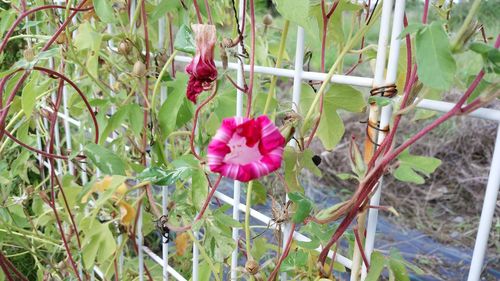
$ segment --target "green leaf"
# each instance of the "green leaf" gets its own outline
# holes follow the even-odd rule
[[[267,191],[265,187],[261,182],[257,181],[253,181],[253,184],[251,198],[251,204],[252,206],[266,203],[267,193]]]
[[[194,55],[196,51],[195,42],[192,30],[186,25],[182,25],[179,29],[176,35],[174,43],[174,48],[177,50]]]
[[[175,80],[166,84],[169,86],[169,93],[166,100],[162,105],[159,111],[158,118],[163,140],[176,128],[176,122],[173,120],[177,120],[179,111],[185,99],[185,93],[187,85],[188,80],[188,76],[179,72],[176,76]]]
[[[437,89],[446,90],[451,87],[456,71],[456,64],[450,50],[449,39],[441,23],[436,21],[431,24],[416,34],[416,56],[418,67],[418,76],[420,81],[426,86]]]
[[[114,14],[113,8],[112,5],[113,1],[103,0],[93,0],[94,11],[101,21],[105,23],[115,23],[117,20]]]
[[[299,191],[303,192],[303,188],[300,184],[298,180],[298,174],[300,173],[299,162],[299,152],[295,151],[291,146],[286,146],[284,152],[283,156],[284,162],[284,177],[288,187],[292,191]]]
[[[99,144],[103,146],[106,141],[106,140],[114,130],[121,128],[124,122],[128,117],[129,112],[129,108],[130,107],[126,106],[118,109],[108,120],[106,126],[102,132],[100,138]]]
[[[391,248],[390,253],[391,251],[389,262],[389,267],[390,269],[393,273],[397,281],[410,281],[409,276],[405,266],[403,262],[402,261],[403,259],[399,252],[394,248]]]
[[[411,155],[406,151],[397,157],[401,164],[405,164],[418,171],[428,175],[432,173],[441,165],[442,161],[436,158],[423,156]]]
[[[75,38],[75,45],[79,51],[87,50],[84,56],[86,58],[86,65],[89,71],[94,77],[98,77],[98,63],[99,53],[103,35],[95,31],[89,22],[84,22],[79,26],[77,34]]]
[[[425,182],[424,178],[415,172],[410,166],[404,165],[400,165],[394,172],[394,177],[399,180],[405,182],[409,182],[419,184],[421,184],[425,183]]]
[[[365,280],[366,281],[375,281],[379,280],[379,278],[385,265],[385,259],[383,255],[379,252],[374,251],[371,256],[370,263],[370,269]]]
[[[170,170],[165,170],[159,167],[149,167],[145,169],[135,177],[140,181],[142,182],[145,181],[150,181],[152,184],[162,186],[168,186],[173,184],[180,180],[184,180],[190,174],[192,169],[191,167],[184,166],[180,167]]]
[[[389,105],[392,103],[392,99],[388,98],[389,97],[374,96],[370,96],[368,100],[369,103],[374,102],[379,106],[381,107]]]
[[[143,116],[144,118],[144,113],[141,107],[137,104],[130,104],[129,107],[128,120],[129,118],[130,127],[131,131],[137,136],[139,136],[141,131],[144,127],[144,121]]]
[[[125,164],[123,160],[111,151],[99,145],[91,143],[85,146],[85,153],[88,158],[100,169],[103,174],[112,175],[126,175],[125,170]]]
[[[469,49],[481,55],[483,59],[484,63],[484,68],[487,73],[493,72],[498,73],[500,72],[500,50],[484,43],[480,42],[475,42],[469,45]]]
[[[312,160],[315,154],[314,153],[311,149],[307,149],[302,152],[302,153],[300,161],[301,166],[307,169],[311,172],[316,176],[321,177],[321,171]]]
[[[308,27],[310,18],[309,20],[310,0],[295,1],[297,0],[274,0],[275,4],[278,11],[284,18],[289,20],[303,27]]]
[[[293,192],[288,194],[291,201],[295,203],[295,212],[292,217],[292,221],[295,223],[301,223],[303,222],[305,218],[307,218],[312,210],[313,205],[312,201],[311,201],[301,193],[297,192]]]
[[[323,114],[318,128],[317,135],[326,149],[331,150],[336,146],[341,139],[345,131],[344,125],[342,120],[337,112],[338,109],[343,109],[352,112],[361,112],[366,108],[366,103],[362,93],[350,86],[346,85],[333,84],[327,92],[325,93]],[[307,112],[316,94],[312,91],[311,87],[304,83],[302,87],[301,112]]]
[[[401,39],[403,39],[406,35],[411,34],[409,35],[414,34],[423,29],[424,27],[425,29],[425,25],[421,23],[411,23],[402,31],[398,38]]]
[[[197,210],[200,210],[202,206],[208,195],[208,181],[204,172],[200,169],[197,169],[193,171],[192,176],[191,195],[193,203]]]
[[[37,83],[40,76],[38,72],[32,73],[32,77],[23,89],[22,94],[21,103],[23,111],[27,118],[29,119],[31,116],[36,103],[36,98],[41,94],[47,90],[49,84],[45,83],[42,85],[38,85]]]
[[[329,109],[325,106],[323,114],[318,128],[317,135],[321,141],[326,150],[333,150],[340,141],[345,131],[345,128],[342,120],[336,111]]]
[[[148,18],[148,23],[152,23],[156,21],[162,17],[165,17],[167,12],[169,12],[174,11],[180,7],[181,7],[181,1],[162,0],[155,8],[152,13]]]

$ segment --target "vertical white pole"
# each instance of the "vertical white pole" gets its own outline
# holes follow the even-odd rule
[[[138,221],[137,219],[136,234],[136,242],[138,249],[138,255],[139,275],[139,280],[142,281],[144,280],[144,261],[143,244],[142,223],[143,225],[142,203],[141,206],[137,211]],[[140,196],[139,193],[136,195]]]
[[[162,238],[162,273],[164,281],[168,281],[169,277],[168,268],[168,242],[167,238]],[[160,50],[164,47],[165,39],[166,17],[162,17],[159,21],[158,28],[159,29],[158,34],[158,49]],[[162,186],[162,215],[168,215],[168,209],[167,211],[168,203],[168,186]],[[167,95],[167,90],[166,86],[162,85],[160,90],[161,96],[161,103],[165,102]],[[167,142],[165,141],[164,149],[167,150],[168,148]],[[161,79],[161,77],[158,78]]]
[[[373,87],[383,86],[384,82],[384,72],[386,66],[387,48],[389,37],[391,13],[392,15],[393,0],[385,0],[383,3],[380,27],[378,42],[374,76]],[[371,106],[369,113],[369,120],[379,120],[380,110],[379,112],[378,106]],[[359,269],[358,266],[361,258],[359,251],[355,250],[353,258],[353,267]],[[351,273],[351,280],[358,280],[359,271],[354,269]],[[374,229],[368,229],[367,227],[367,238],[375,235]],[[367,270],[362,270],[362,281],[364,278],[364,272]],[[390,112],[386,111],[386,115],[390,115]],[[375,197],[380,196],[380,195],[375,195]],[[373,221],[371,227],[373,228]]]
[[[299,111],[300,103],[301,92],[302,82],[303,64],[304,58],[304,30],[302,27],[298,26],[297,30],[296,47],[294,69],[293,91],[292,94],[292,109],[295,113]],[[283,241],[282,247],[284,249],[288,241],[287,240],[290,234],[291,229],[289,224],[285,224],[283,231]],[[282,280],[287,280],[287,275],[284,271],[279,278]],[[296,142],[290,142],[290,146],[296,147],[297,146]],[[286,195],[286,201],[289,201],[288,195]]]
[[[141,206],[137,211],[137,216],[138,216],[136,228],[136,242],[138,249],[138,257],[139,277],[139,281],[143,281],[144,279],[144,260],[143,243],[142,224],[143,220],[142,207],[142,203]],[[129,24],[132,24],[133,18],[133,16],[137,7],[135,6],[137,5],[135,0],[131,0]],[[137,192],[137,196],[140,197],[139,192]],[[135,30],[135,26],[134,25],[133,30]]]
[[[500,122],[499,124],[491,166],[482,209],[478,231],[476,238],[473,255],[471,265],[467,281],[475,281],[480,280],[481,273],[487,245],[490,230],[495,210],[500,187]]]
[[[400,47],[401,40],[399,36],[403,28],[403,22],[405,6],[405,0],[396,0],[395,7],[391,38],[389,57],[388,62],[386,79],[385,83],[387,85],[395,83],[397,76],[397,71]],[[370,257],[374,247],[375,236],[378,218],[378,209],[370,209],[369,211],[367,227],[367,234],[365,244],[365,251],[368,261],[370,261]],[[380,128],[385,128],[389,126],[390,121],[392,114],[392,106],[389,105],[382,108],[380,123]],[[377,206],[380,202],[381,193],[383,178],[381,178],[379,182],[376,190],[370,201],[370,205]],[[377,142],[380,145],[383,141],[386,135],[385,133],[379,131]],[[363,264],[362,279],[366,278],[367,271],[366,266]]]
[[[231,281],[237,280],[238,253],[239,228],[232,228],[232,237],[236,244],[236,246],[232,254],[231,261],[231,269],[230,277]],[[234,220],[239,221],[240,219],[240,213],[238,207],[240,203],[241,187],[241,183],[235,180],[233,183],[233,198],[234,202],[233,206],[232,215]],[[241,117],[243,113],[243,97],[244,93],[238,89],[237,90],[236,116]],[[241,60],[238,60],[237,79],[237,85],[243,88],[244,84],[244,80],[243,63]],[[242,23],[245,12],[244,1],[239,1],[238,16],[239,24],[241,29],[243,29]],[[241,45],[238,45],[238,54],[241,54],[243,51]]]

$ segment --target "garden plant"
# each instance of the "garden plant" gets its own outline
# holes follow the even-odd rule
[[[427,134],[445,122],[494,103],[499,103],[500,36],[487,29],[478,15],[482,0],[471,1],[467,13],[458,20],[452,20],[458,3],[424,0],[417,16],[407,17],[405,13],[394,83],[374,83],[369,89],[330,81],[336,75],[373,77],[377,62],[378,34],[384,1],[316,0],[89,0],[70,1],[14,0],[0,2],[0,192],[0,280],[164,280],[162,266],[144,256],[142,245],[158,255],[169,246],[169,264],[187,280],[229,280],[235,264],[237,279],[254,280],[336,280],[350,276],[351,280],[410,280],[410,274],[419,275],[423,270],[404,259],[398,251],[365,253],[366,225],[369,209],[398,214],[394,207],[369,203],[383,177],[394,177],[400,181],[425,186],[426,178],[440,166],[441,159],[411,153],[412,144],[425,140]],[[304,190],[315,187],[314,180],[305,186],[306,174],[316,179],[328,172],[322,162],[325,153],[333,153],[342,139],[347,139],[349,164],[338,177],[356,190],[345,200],[322,209]],[[305,80],[299,86],[300,102],[292,100],[292,79],[257,73],[256,67],[274,67],[293,71],[297,27],[302,27],[306,38],[303,70],[324,74],[322,80]],[[461,93],[454,106],[442,115],[422,117],[422,129],[400,136],[401,120],[418,110],[416,105],[423,99],[442,100],[442,94],[453,88]],[[241,221],[230,215],[233,207],[217,198],[218,189],[232,190],[234,180],[245,198]],[[346,134],[343,118],[353,113],[364,116],[360,121],[366,128],[362,135]],[[264,205],[272,219],[266,226],[251,219],[250,208]],[[464,56],[475,61],[474,73],[462,71]],[[199,271],[192,277],[193,251],[197,252]],[[353,259],[349,269],[337,260],[340,255]],[[293,240],[295,231],[308,235],[309,241]],[[138,266],[138,259],[145,259],[143,268]]]

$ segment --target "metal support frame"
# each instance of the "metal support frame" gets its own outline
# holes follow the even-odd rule
[[[364,87],[380,86],[386,84],[394,83],[396,78],[400,41],[398,37],[402,29],[405,4],[405,0],[385,0],[383,8],[376,63],[375,78],[371,78],[340,75],[334,75],[329,82]],[[500,110],[482,108],[472,112],[469,116],[498,122],[499,126],[482,212],[468,278],[469,281],[479,280],[486,250],[488,237],[493,217],[500,186]],[[302,67],[304,52],[304,30],[298,26],[297,33],[297,40],[294,69],[255,66],[255,73],[265,74],[283,77],[293,78],[292,110],[296,111],[300,100],[301,85],[303,80],[325,81],[326,73],[304,71]],[[163,268],[163,280],[168,280],[169,276],[182,281],[187,280],[168,264],[168,243],[163,244],[161,258],[148,248],[142,245],[142,235],[141,228],[143,211],[139,210],[138,229],[136,240],[139,246],[138,263],[141,281],[144,277],[144,254]],[[235,180],[233,193],[232,197],[216,191],[215,196],[222,201],[233,206],[233,219],[240,221],[240,212],[245,212],[245,205],[240,202],[241,184]],[[67,107],[67,92],[64,88],[63,104],[64,108],[63,113],[57,113],[58,118],[63,119],[65,139],[67,148],[71,150],[71,126],[81,129],[82,123],[70,117]],[[373,250],[378,216],[377,210],[373,209],[369,211],[365,249],[368,259]],[[420,108],[442,112],[448,112],[455,104],[446,102],[428,100],[424,99],[416,105]],[[250,66],[238,62],[228,64],[228,69],[237,71],[237,85],[243,86],[244,72],[250,71]],[[159,49],[163,48],[165,42],[166,18],[161,18],[158,24]],[[232,254],[231,265],[231,281],[237,280],[238,260],[238,251],[236,248]],[[381,124],[389,124],[392,113],[390,106],[386,106],[379,112]],[[250,216],[265,224],[270,222],[271,218],[251,208]],[[168,193],[168,187],[162,187],[162,208],[163,214],[167,215]],[[243,93],[238,89],[236,111],[238,116],[242,116],[243,106]],[[195,247],[193,254],[193,280],[197,280],[198,272],[198,252]],[[341,255],[336,255],[337,261],[348,268],[352,268],[352,261]],[[381,195],[381,181],[379,187],[371,200],[371,204],[377,205]],[[299,241],[310,241],[310,239],[298,232],[294,232],[293,237]],[[181,56],[176,56],[174,61],[186,63],[191,61],[191,57]],[[388,62],[386,66],[386,54],[390,28],[392,28]],[[161,100],[165,102],[167,95],[167,87],[161,86]],[[57,174],[61,176],[63,167],[62,162],[57,160]],[[232,234],[233,239],[239,240],[239,229],[235,228]],[[36,130],[38,147],[42,149],[40,133]],[[244,8],[240,0],[239,13],[241,19],[244,15]],[[87,182],[89,176],[85,173],[81,173],[82,182]],[[50,169],[50,163],[39,158],[40,163]],[[56,128],[56,145],[59,145],[59,134],[60,128]],[[123,266],[123,258],[119,258],[120,273]],[[95,273],[102,277],[102,273],[96,266]],[[132,1],[132,14],[136,7],[136,2]],[[366,268],[362,269],[362,280],[366,275]],[[73,167],[70,162],[67,170],[72,171]],[[383,141],[383,135],[379,135],[378,142]],[[285,227],[284,238],[290,229]],[[216,61],[216,67],[221,67],[222,63]],[[286,281],[286,274],[282,274],[281,279]],[[390,22],[392,12],[394,15],[391,27]],[[384,80],[384,73],[387,66],[387,72]],[[115,48],[110,43],[109,48]],[[331,251],[329,257],[334,256]],[[112,140],[115,135],[107,140]],[[321,252],[321,247],[316,250]],[[110,26],[107,32],[111,32]]]

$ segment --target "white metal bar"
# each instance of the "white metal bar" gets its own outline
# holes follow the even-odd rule
[[[162,271],[163,281],[169,281],[169,273],[168,258],[169,248],[168,241],[166,237],[162,237],[162,258],[160,263],[162,267]],[[158,26],[158,49],[161,50],[165,43],[166,16],[159,19]],[[168,186],[162,186],[162,215],[167,216],[168,214]],[[167,95],[167,89],[165,85],[162,85],[160,91],[160,98],[162,103],[166,101]],[[164,146],[165,152],[168,148],[168,144],[166,140]]]
[[[298,25],[297,30],[296,47],[295,52],[294,71],[292,94],[292,103],[291,108],[294,112],[299,113],[302,82],[303,67],[304,55],[304,28]],[[282,246],[284,250],[288,242],[288,238],[290,234],[291,228],[290,223],[286,223],[283,228],[283,233]],[[286,272],[282,272],[280,280],[287,280],[287,276]],[[296,147],[296,142],[290,142],[289,146]],[[285,201],[289,201],[288,194],[286,195]],[[295,136],[298,137],[298,133],[296,131]]]
[[[480,279],[484,259],[490,230],[495,210],[500,187],[500,122],[499,124],[492,161],[482,209],[478,231],[476,238],[473,255],[471,262],[471,266],[468,277],[468,281],[476,281]]]
[[[391,13],[392,15],[393,0],[385,0],[383,3],[377,50],[377,54],[375,62],[375,70],[372,88],[383,86],[384,82],[384,76],[386,64],[387,48],[389,37]],[[359,269],[361,258],[360,250],[356,244],[353,259],[353,269],[350,276],[351,280],[358,280]],[[377,106],[370,106],[369,115],[369,120],[379,120],[380,114],[380,108]],[[367,238],[375,235],[375,230],[373,226],[373,221],[369,230],[367,226]],[[384,117],[386,117],[387,113],[391,114],[386,110]],[[363,272],[366,270],[361,270],[362,278],[363,279]],[[365,265],[361,265],[363,269]],[[371,219],[373,220],[373,214]]]
[[[443,112],[447,112],[451,110],[455,105],[454,103],[424,99],[417,103],[417,107],[420,108],[435,111]],[[487,108],[480,108],[466,115],[467,116],[483,119],[495,121],[500,122],[500,110],[491,109]]]
[[[246,213],[246,205],[241,203],[237,204],[235,202],[232,198],[218,191],[217,190],[214,194],[217,198],[228,204],[233,206],[237,206],[241,212]],[[250,216],[256,219],[266,225],[271,225],[272,220],[271,218],[256,210],[251,208],[250,211]],[[351,260],[337,253],[336,257],[336,261],[348,268],[351,268],[352,264]],[[294,238],[298,241],[303,241],[307,242],[312,240],[304,235],[297,232],[294,232]],[[328,257],[332,258],[334,253],[330,250]],[[319,247],[315,251],[320,252],[323,248]],[[273,228],[277,228],[274,224]]]
[[[405,6],[405,0],[396,0],[394,11],[389,56],[385,84],[387,85],[395,83],[397,76],[397,72],[400,46],[401,40],[399,36],[403,28],[403,21]],[[373,208],[368,210],[368,218],[366,232],[365,248],[364,251],[369,262],[373,251],[378,217],[378,209]],[[389,126],[392,114],[392,105],[383,106],[381,113],[380,124],[381,129]],[[377,185],[375,192],[370,200],[370,205],[374,206],[378,206],[380,202],[382,186],[383,186],[383,178],[381,177]],[[377,143],[380,145],[383,141],[386,135],[383,131],[378,133]],[[367,271],[366,265],[363,263],[362,272],[362,281],[366,277]],[[383,70],[375,73],[377,77],[376,81],[378,84],[378,77]]]
[[[237,245],[231,255],[230,280],[235,281],[237,280],[238,256],[238,247]],[[243,98],[244,94],[241,90],[237,89],[236,106],[236,116],[240,118],[243,114]],[[242,89],[244,85],[244,80],[243,63],[240,59],[237,64],[237,85]],[[233,198],[234,202],[240,203],[241,189],[241,183],[236,180],[233,183]],[[245,7],[244,5],[245,1],[239,1],[238,13],[238,17],[239,25],[242,29],[242,23],[245,16]],[[232,214],[233,219],[240,222],[240,212],[237,207],[233,205]],[[239,228],[232,228],[232,238],[235,242],[238,246],[239,237]],[[240,54],[244,51],[240,44],[237,45],[238,53]]]
[[[139,280],[142,281],[144,280],[144,262],[143,243],[143,239],[142,226],[143,222],[142,203],[141,205],[137,211],[137,216],[138,216],[136,228],[136,242],[138,249],[138,254],[139,276]]]
[[[371,87],[373,83],[373,79],[369,78],[355,76],[337,75],[333,75],[331,81],[332,83],[345,84],[356,86],[367,87]],[[267,67],[255,65],[254,70],[255,73],[272,75],[282,77],[286,77],[293,78],[295,74],[293,69],[285,69],[281,68]],[[311,72],[303,71],[301,76],[303,80],[316,80],[321,81],[325,80],[327,74],[318,72]],[[175,56],[175,61],[178,62],[189,63],[192,59],[191,57],[183,56]],[[241,68],[237,63],[233,63],[229,62],[228,65],[228,69],[237,70]],[[244,64],[244,71],[250,71],[250,65]],[[214,61],[217,67],[222,67],[222,62],[218,61]]]
[[[142,248],[144,252],[152,258],[152,260],[161,265],[165,264],[164,260],[163,260],[157,255],[148,248],[149,247],[143,246]],[[167,269],[168,273],[172,275],[176,280],[184,281],[188,281],[183,276],[170,266],[167,263]]]

